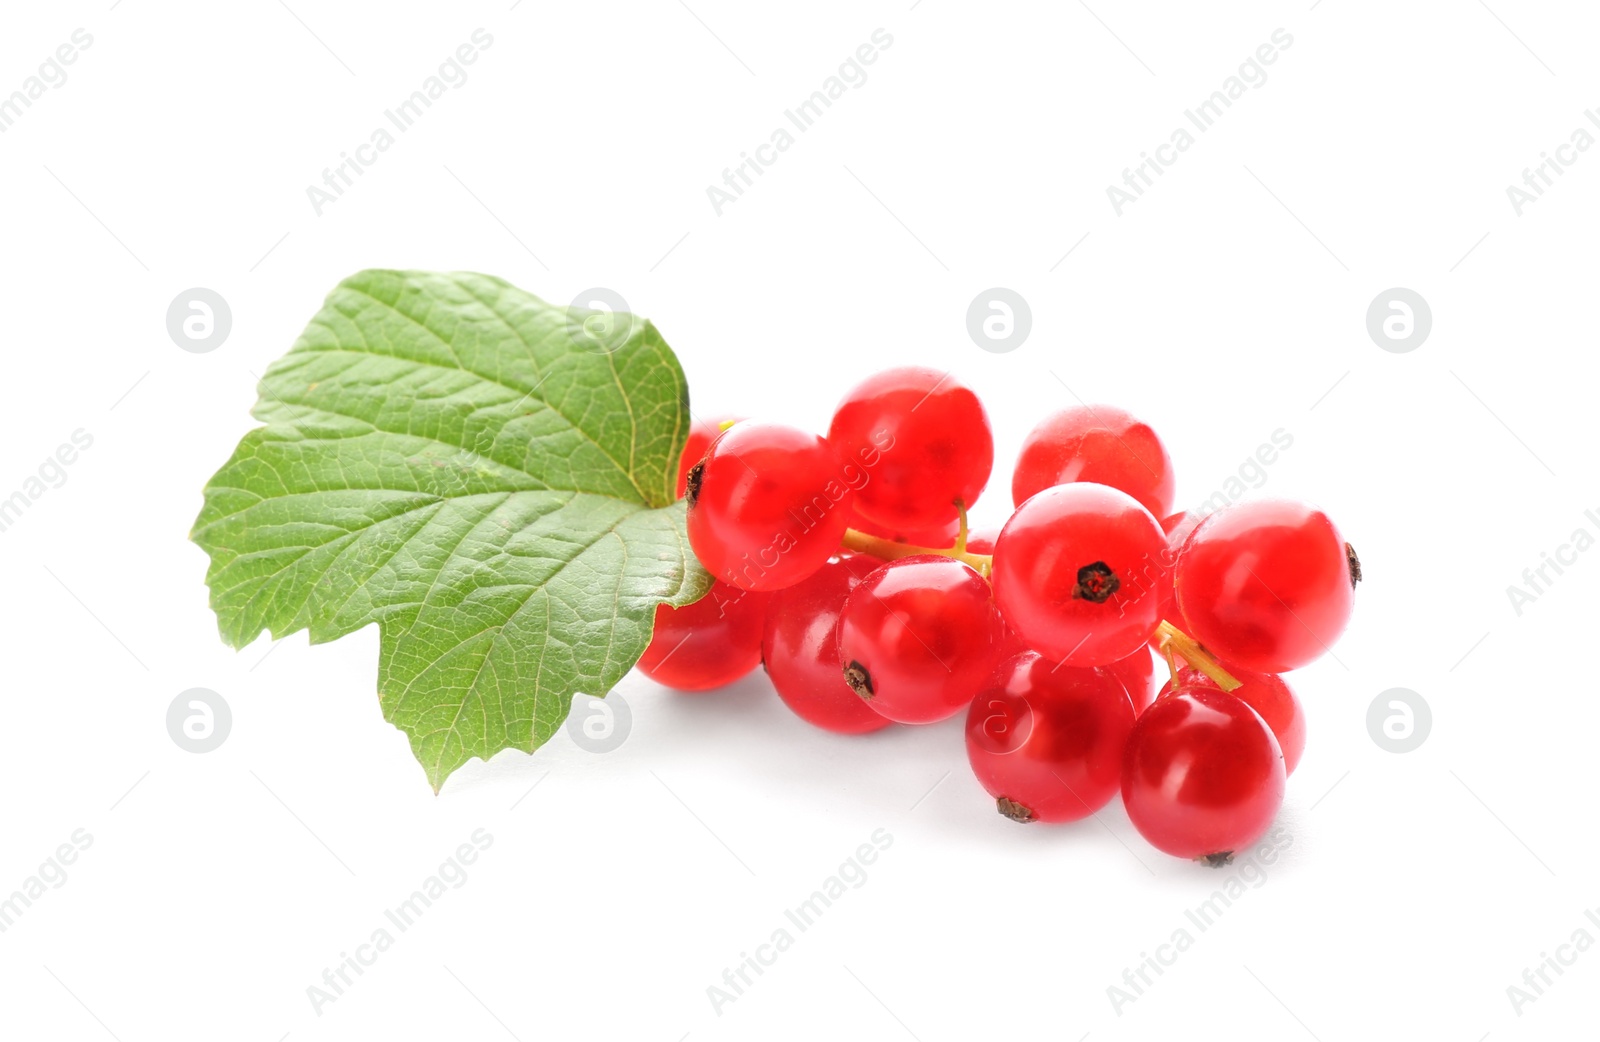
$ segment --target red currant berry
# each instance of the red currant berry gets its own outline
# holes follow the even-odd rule
[[[1124,686],[1136,715],[1143,712],[1155,698],[1156,689],[1153,657],[1148,647],[1143,644],[1126,658],[1117,660],[1101,668],[1118,679]]]
[[[899,529],[877,523],[861,515],[858,510],[853,510],[848,527],[875,537],[913,546],[934,549],[946,549],[953,546],[959,533],[959,520],[954,520],[943,526],[921,529]]]
[[[992,555],[1000,531],[999,527],[988,526],[974,530],[969,533],[967,547],[968,552],[980,555]]]
[[[1018,506],[1044,488],[1071,482],[1092,482],[1111,486],[1132,496],[1158,519],[1172,513],[1176,482],[1168,452],[1154,430],[1123,410],[1110,406],[1084,404],[1059,411],[1037,425],[1024,442],[1013,476],[1013,503]]]
[[[1002,662],[1014,656],[1031,650],[1009,625],[1002,620],[1001,650],[996,659]]]
[[[1155,665],[1148,648],[1142,648],[1129,656],[1104,666],[1092,667],[1110,674],[1124,687],[1136,715],[1144,710],[1154,699],[1156,693],[1155,676]],[[1003,662],[1019,654],[1033,653],[1016,633],[1003,622],[1002,649],[999,659]]]
[[[710,446],[728,425],[741,421],[743,417],[718,417],[697,419],[692,422],[684,451],[680,458],[677,494],[681,499],[686,494],[688,475],[693,466],[703,459]]]
[[[967,715],[966,744],[970,764],[981,786],[996,799],[1000,812],[1015,821],[1067,822],[1086,817],[1104,806],[1117,793],[1124,747],[1134,724],[1134,711],[1120,682],[1106,670],[1062,667],[1032,652],[1025,652],[1003,662],[986,686],[972,701]]]
[[[988,583],[968,565],[947,557],[918,555],[889,562],[876,570],[849,595],[840,622],[840,660],[849,686],[879,714],[902,723],[926,723],[948,718],[967,705],[992,673],[1002,650],[1003,629]]]
[[[835,411],[827,436],[847,461],[859,465],[868,476],[855,498],[858,511],[873,522],[897,530],[924,531],[955,522],[960,505],[971,506],[988,482],[993,461],[993,439],[988,417],[975,393],[945,372],[919,367],[901,367],[877,373],[848,392]]]
[[[1285,788],[1284,760],[1274,735],[1256,712],[1236,697],[1208,688],[1191,688],[1161,698],[1138,718],[1125,749],[1121,781],[1123,800],[1131,821],[1144,838],[1162,851],[1178,857],[1217,859],[1245,848],[1267,832],[1282,802]]]
[[[891,725],[889,720],[871,709],[848,685],[841,674],[838,632],[838,620],[848,593],[882,563],[873,558],[843,554],[830,559],[817,572],[793,586],[771,594],[761,646],[762,661],[780,698],[801,718],[825,730],[846,734],[868,733]]]
[[[687,530],[692,549],[703,565],[717,578],[744,589],[766,591],[790,586],[817,570],[836,551],[849,519],[851,490],[843,480],[840,458],[828,442],[808,432],[777,424],[747,421],[736,424],[713,442],[704,459],[689,471]]]
[[[1286,500],[1267,499],[1244,502],[1210,515],[1195,529],[1180,552],[1175,571],[1176,601],[1187,632],[1220,659],[1254,672],[1279,673],[1306,665],[1324,653],[1346,627],[1353,605],[1353,589],[1361,573],[1354,553],[1325,514],[1313,507]]]
[[[1160,596],[1160,619],[1171,622],[1178,617],[1173,584],[1176,560],[1188,537],[1204,517],[1187,510],[1167,517],[1160,522],[1167,539],[1167,547],[1162,559],[1162,577],[1158,587]]]
[[[653,636],[637,667],[656,682],[682,691],[700,691],[724,686],[751,671],[759,662],[768,595],[740,589],[716,580],[708,593],[698,601],[681,608],[658,605]]]
[[[1064,664],[1080,666],[1106,665],[1130,655],[1150,638],[1159,622],[1159,584],[1149,577],[1159,574],[1159,560],[1166,538],[1154,517],[1127,494],[1099,484],[1075,483],[1046,489],[1023,503],[1004,526],[993,552],[992,577],[999,610],[1028,647]]]
[[[1253,673],[1225,664],[1223,668],[1242,684],[1228,693],[1256,711],[1272,731],[1283,755],[1286,776],[1292,775],[1303,754],[1307,737],[1307,724],[1303,707],[1291,688],[1281,677],[1271,674]],[[1178,690],[1201,687],[1221,690],[1215,682],[1203,672],[1188,666],[1179,666]],[[1161,688],[1158,699],[1167,697],[1174,688],[1170,679]]]

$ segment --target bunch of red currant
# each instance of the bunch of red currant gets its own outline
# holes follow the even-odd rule
[[[783,425],[743,420],[700,421],[690,433],[679,476],[692,549],[716,580],[708,597],[683,609],[661,608],[640,670],[674,689],[703,690],[728,683],[763,663],[781,699],[803,719],[831,731],[853,734],[967,714],[966,745],[972,770],[1005,816],[1020,822],[1067,822],[1093,814],[1120,792],[1133,825],[1156,847],[1176,856],[1223,861],[1267,831],[1306,743],[1304,711],[1280,673],[1308,664],[1337,639],[1349,619],[1360,563],[1326,514],[1283,499],[1248,501],[1203,517],[1173,510],[1175,482],[1169,455],[1153,429],[1115,407],[1074,407],[1049,417],[1028,435],[1012,478],[1014,512],[998,534],[968,533],[966,511],[988,482],[993,461],[992,429],[977,395],[946,374],[910,366],[878,373],[847,393],[824,437]],[[1152,650],[1164,659],[1170,678],[1156,693]]]

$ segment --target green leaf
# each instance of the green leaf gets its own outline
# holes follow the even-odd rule
[[[406,733],[435,790],[466,761],[512,747],[532,752],[561,726],[575,692],[603,695],[631,668],[648,644],[658,603],[680,606],[703,596],[711,582],[687,546],[683,506],[675,497],[677,463],[688,429],[687,385],[677,360],[651,323],[630,317],[610,352],[574,331],[582,318],[489,276],[374,270],[354,275],[336,288],[289,353],[267,369],[254,415],[267,425],[251,431],[208,485],[192,537],[212,558],[207,579],[224,641],[241,648],[267,629],[276,638],[305,628],[317,644],[377,622],[381,636],[378,690],[385,718]]]

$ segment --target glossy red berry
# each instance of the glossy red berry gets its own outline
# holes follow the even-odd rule
[[[1160,522],[1167,539],[1167,547],[1162,559],[1161,574],[1158,585],[1160,600],[1160,618],[1183,628],[1183,621],[1177,612],[1174,589],[1175,567],[1177,557],[1188,537],[1203,519],[1203,515],[1185,511],[1167,517]]]
[[[663,604],[658,607],[651,641],[638,663],[639,670],[659,683],[682,691],[702,691],[726,685],[751,671],[759,662],[768,595],[742,590],[716,580],[706,597],[678,609]]]
[[[1149,649],[1145,646],[1125,658],[1103,666],[1093,667],[1111,675],[1124,687],[1136,715],[1144,710],[1156,697],[1155,664]],[[1002,651],[999,657],[1002,662],[1022,653],[1036,653],[1007,625],[1003,624]]]
[[[1013,476],[1012,491],[1014,504],[1018,506],[1044,488],[1071,482],[1093,482],[1119,489],[1137,500],[1158,519],[1172,513],[1176,481],[1168,452],[1152,428],[1118,407],[1078,405],[1057,412],[1036,426],[1024,442]]]
[[[1223,663],[1223,668],[1242,685],[1228,693],[1251,707],[1271,729],[1283,755],[1286,775],[1292,775],[1303,754],[1307,738],[1306,716],[1299,700],[1285,680],[1278,675],[1249,672]],[[1199,670],[1180,665],[1178,679],[1178,689],[1202,687],[1220,690],[1215,681]],[[1174,688],[1170,679],[1162,687],[1158,698],[1166,698]]]
[[[1126,745],[1120,787],[1130,820],[1145,839],[1166,853],[1183,858],[1221,858],[1248,847],[1268,830],[1282,802],[1285,788],[1284,760],[1275,737],[1260,716],[1243,702],[1219,690],[1190,687],[1158,700],[1138,718]]]
[[[704,459],[689,471],[687,528],[690,544],[702,564],[717,578],[746,590],[770,591],[792,585],[817,570],[836,551],[849,519],[852,491],[843,479],[841,460],[827,440],[799,429],[771,423],[742,421],[714,440]]]
[[[849,592],[882,563],[873,558],[842,554],[829,560],[819,570],[797,584],[771,594],[761,646],[762,661],[781,700],[802,719],[825,730],[846,734],[861,734],[885,728],[892,722],[872,709],[849,686],[841,673],[838,633],[838,620]]]
[[[992,673],[1002,651],[1003,629],[987,582],[973,568],[951,558],[921,555],[892,561],[875,570],[848,596],[840,623],[840,662],[849,685],[879,714],[902,723],[926,723],[949,718],[967,705]]]
[[[677,494],[682,499],[686,492],[689,471],[703,459],[710,446],[727,426],[740,421],[743,417],[717,416],[712,418],[697,419],[692,422],[684,451],[680,458]]]
[[[946,525],[920,529],[904,529],[880,524],[861,515],[858,510],[853,510],[849,527],[873,536],[895,542],[932,549],[947,549],[953,546],[959,532],[959,521],[954,519]]]
[[[928,368],[908,366],[882,371],[848,391],[834,413],[828,437],[848,462],[860,467],[866,476],[855,501],[861,515],[892,530],[925,531],[952,523],[958,518],[958,503],[971,507],[989,480],[993,459],[993,441],[989,420],[976,394],[949,374]]]
[[[1327,651],[1346,627],[1353,605],[1353,589],[1361,574],[1355,554],[1326,515],[1313,507],[1287,500],[1265,499],[1235,504],[1207,517],[1192,533],[1180,553],[1175,570],[1176,601],[1188,633],[1220,659],[1254,672],[1279,673],[1306,665]]]
[[[1107,671],[1060,666],[1032,652],[1025,652],[1003,662],[982,691],[972,700],[967,716],[966,743],[970,764],[979,782],[996,801],[1001,813],[1017,821],[1066,822],[1086,817],[1105,805],[1118,791],[1124,746],[1134,725],[1134,711],[1120,682]]]
[[[1029,648],[1070,666],[1106,665],[1130,655],[1150,638],[1159,621],[1159,584],[1149,579],[1167,542],[1155,518],[1127,494],[1099,484],[1075,483],[1045,489],[1019,507],[1004,527],[993,551],[992,577],[996,599],[1003,616]]]
[[[1125,687],[1136,716],[1152,703],[1156,696],[1154,659],[1150,650],[1146,645],[1142,645],[1128,656],[1111,663],[1101,668],[1117,678]]]
[[[968,539],[967,550],[973,554],[992,555],[1000,531],[999,527],[987,526],[970,531]]]

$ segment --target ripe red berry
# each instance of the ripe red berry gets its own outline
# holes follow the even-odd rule
[[[1167,546],[1163,558],[1162,576],[1159,582],[1160,608],[1159,615],[1161,619],[1181,626],[1182,621],[1177,612],[1174,590],[1174,580],[1176,560],[1187,538],[1203,519],[1203,515],[1185,511],[1165,517],[1161,522],[1161,526],[1167,537]]]
[[[705,598],[678,609],[662,604],[657,609],[652,640],[637,665],[640,670],[661,684],[683,691],[701,691],[723,686],[750,672],[759,662],[768,595],[744,590],[716,580]]]
[[[1101,667],[1120,681],[1125,688],[1136,715],[1143,712],[1156,697],[1154,662],[1150,649],[1146,645],[1142,645],[1128,656]]]
[[[1228,693],[1254,709],[1272,731],[1283,755],[1286,775],[1292,775],[1303,754],[1307,737],[1307,723],[1302,705],[1287,682],[1277,675],[1245,671],[1224,663],[1223,667],[1242,685]],[[1178,689],[1202,687],[1220,690],[1215,681],[1199,670],[1180,665]],[[1174,688],[1170,679],[1162,687],[1157,699],[1167,697]]]
[[[1175,490],[1175,477],[1167,451],[1153,429],[1118,407],[1077,405],[1057,412],[1036,426],[1025,440],[1012,478],[1013,503],[1018,506],[1044,488],[1071,482],[1092,482],[1111,486],[1132,496],[1158,519],[1172,513]]]
[[[875,570],[848,596],[840,623],[840,660],[848,683],[879,714],[902,723],[926,723],[949,718],[967,705],[991,674],[1002,650],[1003,629],[987,582],[973,568],[951,558],[921,555],[892,561]]]
[[[1000,528],[993,526],[988,526],[970,531],[966,548],[970,553],[984,555],[992,555],[995,543],[999,537]]]
[[[851,689],[841,673],[837,623],[848,593],[882,563],[870,557],[842,555],[832,558],[815,573],[795,585],[771,594],[761,646],[761,659],[779,696],[799,717],[825,730],[846,734],[868,733],[889,726],[891,721],[873,710]]]
[[[988,418],[975,393],[948,374],[926,368],[909,366],[882,371],[850,389],[835,411],[827,436],[845,459],[860,466],[867,476],[856,497],[856,509],[867,519],[892,530],[923,531],[950,524],[958,518],[958,503],[971,506],[988,482],[993,461],[993,440]]]
[[[807,432],[777,424],[749,421],[736,424],[713,442],[704,459],[689,471],[687,531],[691,546],[702,564],[717,578],[746,590],[770,591],[792,585],[818,569],[836,551],[847,524],[852,492],[844,481],[840,459],[828,441]]]
[[[693,466],[703,459],[710,446],[723,431],[725,427],[744,419],[740,417],[717,416],[709,418],[697,419],[692,422],[683,454],[680,458],[677,494],[681,499],[686,494],[688,475]]]
[[[1145,839],[1166,853],[1185,858],[1221,858],[1246,847],[1266,832],[1281,805],[1285,787],[1284,760],[1275,737],[1258,714],[1238,698],[1210,688],[1188,688],[1158,700],[1138,718],[1126,745],[1121,778],[1122,795],[1130,820]]]
[[[1346,626],[1352,609],[1354,584],[1360,577],[1359,564],[1352,550],[1325,514],[1310,506],[1286,500],[1266,499],[1241,503],[1210,515],[1195,529],[1181,551],[1175,569],[1176,602],[1189,634],[1222,660],[1255,672],[1281,673],[1307,664],[1326,652]]]
[[[1134,724],[1134,711],[1120,682],[1106,670],[1059,666],[1031,651],[1002,662],[987,686],[972,701],[967,715],[966,746],[972,770],[985,790],[996,799],[1000,812],[1016,821],[1066,822],[1088,816],[1106,804],[1117,793],[1124,747]]]
[[[1148,647],[1142,647],[1130,655],[1103,666],[1091,668],[1100,669],[1114,677],[1125,689],[1136,716],[1154,700],[1156,694],[1155,663]],[[1002,651],[999,657],[1002,662],[1020,654],[1033,652],[1009,626],[1003,624]]]
[[[861,515],[858,510],[853,510],[849,523],[849,527],[873,536],[895,542],[933,549],[946,549],[953,546],[959,532],[959,521],[954,519],[946,525],[922,529],[901,529],[879,524]],[[971,551],[975,553],[984,551]]]
[[[1159,559],[1167,541],[1153,515],[1124,493],[1100,484],[1075,483],[1046,489],[1023,503],[1006,523],[994,548],[992,575],[996,599],[1003,616],[1028,647],[1069,666],[1105,665],[1130,655],[1152,635],[1159,621]]]

